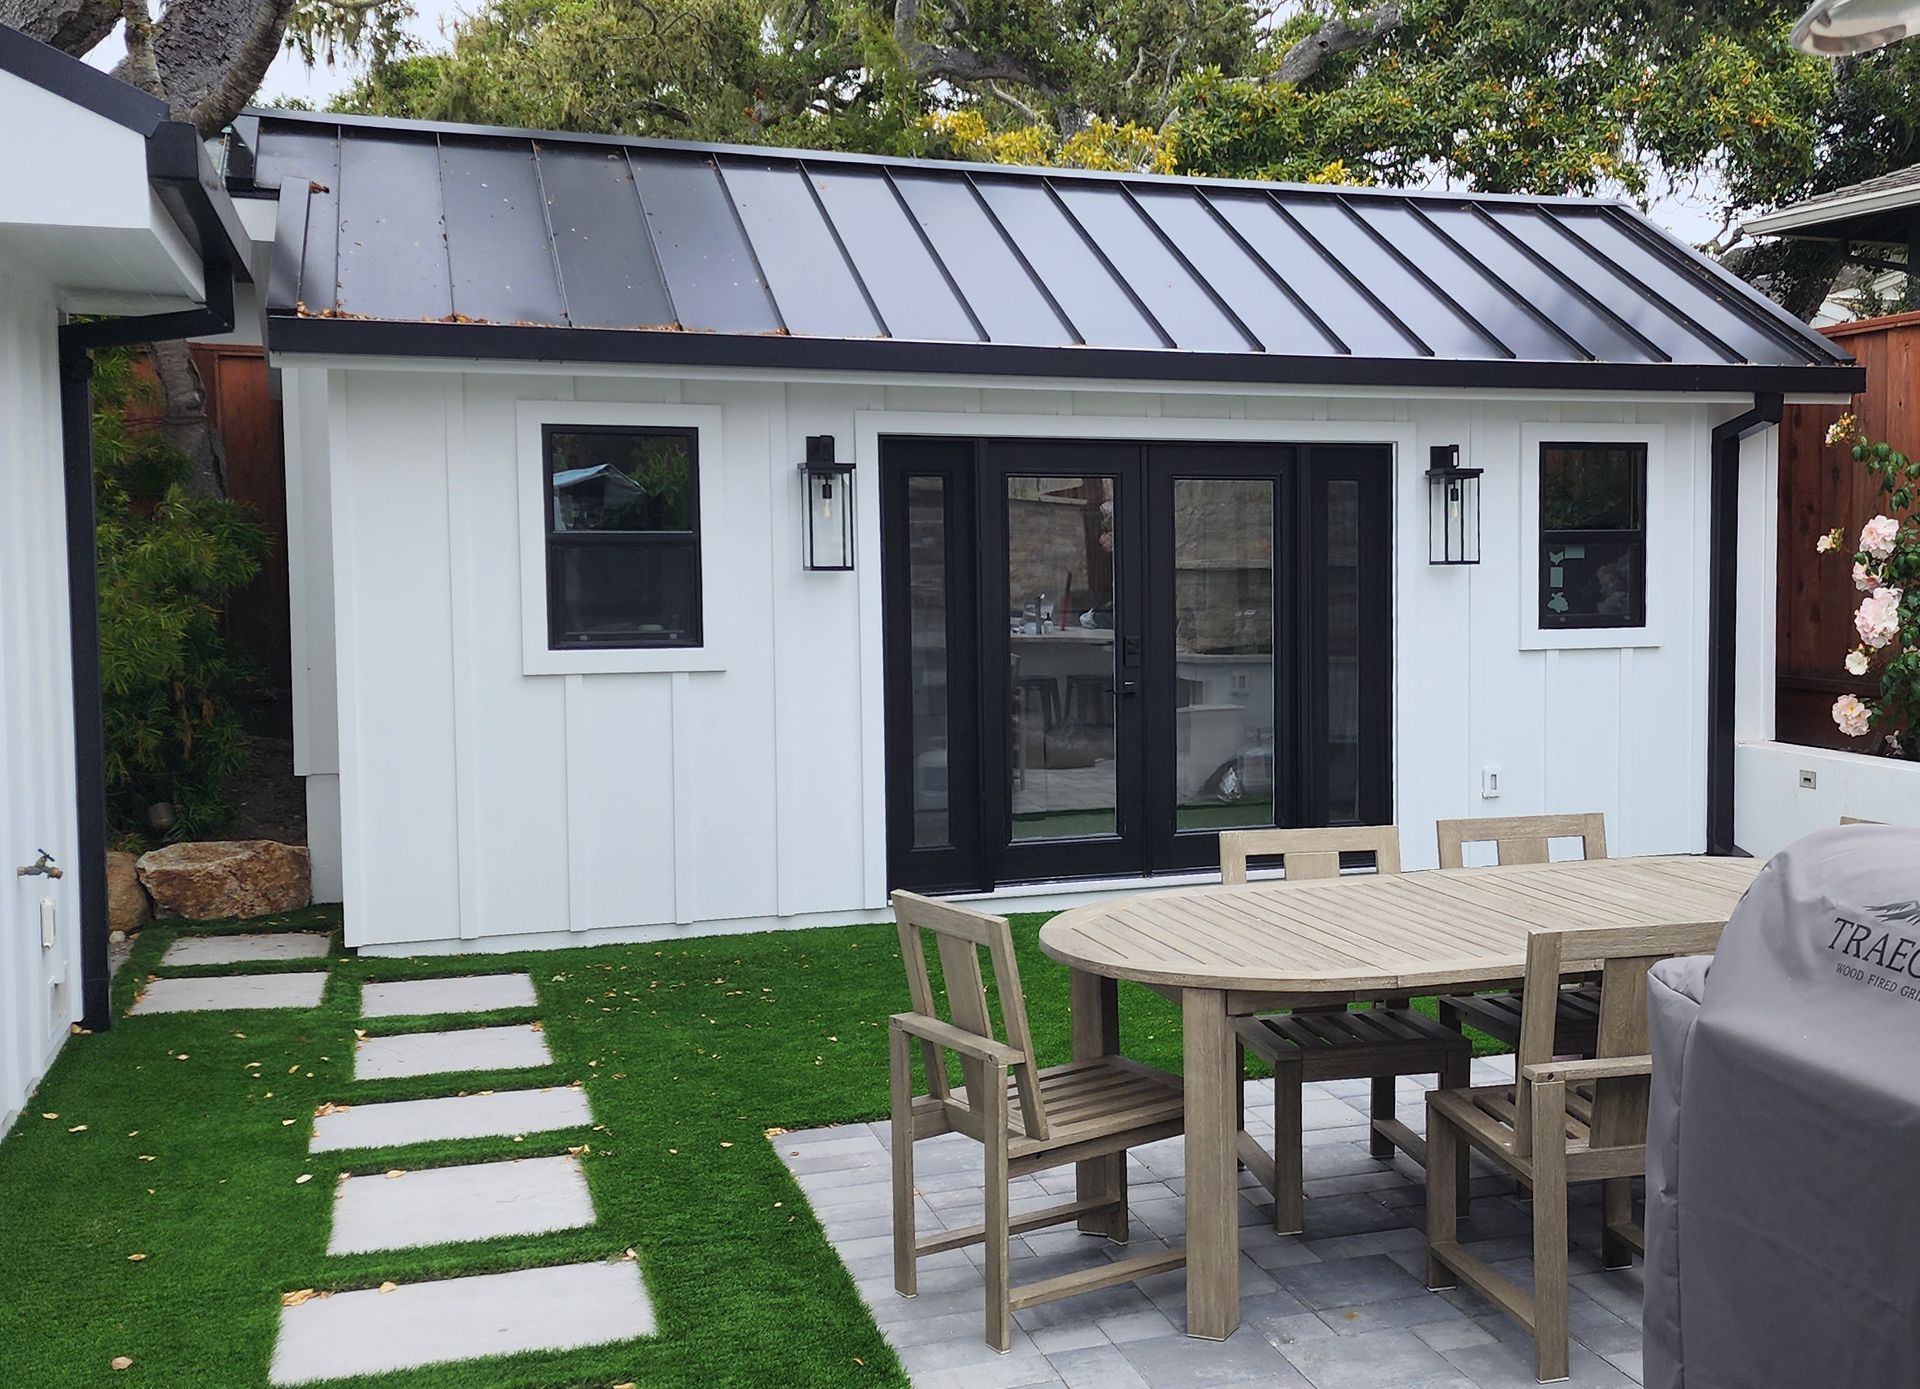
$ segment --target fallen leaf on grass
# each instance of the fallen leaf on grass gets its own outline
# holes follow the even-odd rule
[[[302,1174],[295,1179],[295,1184],[304,1184],[312,1180],[312,1174]]]
[[[388,1170],[385,1174],[386,1179],[391,1180],[403,1177],[407,1173],[402,1169]]]
[[[138,1156],[138,1160],[148,1162],[157,1160],[157,1156],[153,1155],[142,1154]]]
[[[74,1133],[78,1133],[86,1131],[88,1126],[84,1124],[81,1124],[72,1126],[67,1130],[70,1134]]]
[[[729,1141],[723,1141],[718,1145],[724,1149],[729,1149],[734,1145]]]
[[[134,1362],[130,1356],[115,1356],[110,1362],[110,1367],[115,1371],[124,1371],[130,1368]]]
[[[773,1139],[787,1134],[789,1130],[782,1127],[773,1127],[764,1130],[764,1136],[769,1139]]]
[[[316,1289],[310,1288],[303,1289],[283,1294],[281,1301],[282,1307],[296,1307],[319,1295]]]
[[[297,1121],[292,1118],[281,1119],[281,1126],[291,1126]]]
[[[334,1114],[345,1112],[350,1109],[350,1105],[340,1104],[329,1102],[319,1106],[314,1110],[315,1117],[323,1117]]]
[[[146,1260],[148,1256],[144,1253],[134,1253],[127,1256],[127,1261],[132,1262],[141,1262]]]
[[[60,1117],[57,1112],[45,1112],[40,1116],[45,1120],[56,1120]]]
[[[383,1295],[396,1291],[399,1285],[391,1281],[386,1281],[379,1285],[378,1292]]]

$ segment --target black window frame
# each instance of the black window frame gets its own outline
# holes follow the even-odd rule
[[[567,423],[563,421],[548,421],[541,424],[541,460],[547,603],[548,650],[559,652],[696,649],[704,646],[705,631],[700,449],[700,430],[693,426],[652,426]],[[553,437],[559,435],[671,436],[686,441],[689,471],[689,530],[664,531],[556,531],[555,514]],[[649,639],[639,635],[599,639],[563,639],[563,610],[556,551],[562,549],[614,548],[638,550],[658,547],[690,548],[693,560],[690,622],[687,634],[675,639]]]
[[[1649,481],[1651,448],[1647,440],[1541,439],[1535,461],[1538,495],[1538,533],[1536,551],[1537,621],[1541,632],[1632,630],[1646,627],[1649,574]],[[1549,503],[1546,455],[1549,450],[1568,451],[1588,450],[1637,453],[1635,488],[1635,527],[1628,528],[1551,529],[1547,523]],[[1549,550],[1570,545],[1624,543],[1638,548],[1638,562],[1630,609],[1620,616],[1589,613],[1555,613],[1549,608]]]

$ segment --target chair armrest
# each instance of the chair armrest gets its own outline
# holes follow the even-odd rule
[[[934,1018],[915,1013],[894,1014],[890,1020],[892,1027],[920,1039],[952,1050],[969,1059],[1003,1067],[1023,1062],[1027,1059],[1026,1054],[989,1038],[984,1038]]]
[[[1625,1077],[1651,1074],[1652,1059],[1650,1055],[1549,1062],[1523,1068],[1524,1078],[1531,1083],[1558,1080],[1574,1083],[1602,1078]]]

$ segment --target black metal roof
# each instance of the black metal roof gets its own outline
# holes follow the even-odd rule
[[[987,166],[258,111],[240,122],[228,168],[237,188],[280,189],[280,220],[269,299],[269,344],[288,351],[1202,380],[1588,388],[1855,391],[1862,373],[1822,337],[1622,204],[1604,201],[1337,188]]]

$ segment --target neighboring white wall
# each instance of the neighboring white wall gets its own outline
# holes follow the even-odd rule
[[[1765,859],[1806,834],[1836,825],[1844,817],[1920,827],[1920,763],[1772,742],[1743,743],[1736,751],[1736,810],[1739,845],[1757,857]]]
[[[301,771],[329,777],[337,716],[341,851],[349,943],[375,949],[503,948],[577,941],[581,932],[633,938],[861,918],[884,909],[876,433],[978,427],[1015,415],[1028,432],[1393,442],[1396,447],[1396,797],[1408,867],[1432,864],[1437,817],[1603,810],[1615,853],[1697,852],[1704,847],[1707,521],[1710,426],[1747,404],[1730,398],[1550,400],[1294,393],[1232,394],[999,383],[674,379],[663,375],[490,371],[381,362],[332,371],[310,358],[286,364],[289,451],[298,455],[294,560],[296,667],[308,673],[299,722]],[[723,671],[529,675],[524,672],[516,408],[521,400],[572,400],[715,406],[724,417],[724,457],[704,460],[702,488],[724,487],[727,531],[708,535],[708,612],[724,607],[730,628]],[[1517,588],[1535,584],[1533,556],[1521,553],[1523,439],[1585,426],[1651,426],[1650,503],[1664,523],[1659,629],[1626,648],[1523,649]],[[806,573],[798,566],[799,461],[806,435],[825,433],[856,454],[860,566],[854,574]],[[1483,468],[1483,564],[1448,570],[1425,562],[1427,449],[1459,442],[1464,463]],[[1503,795],[1481,799],[1481,770],[1501,768]]]
[[[0,273],[0,485],[6,500],[0,507],[0,1134],[10,1126],[79,1017],[81,973],[77,878],[18,877],[14,871],[44,849],[69,871],[77,867],[71,671],[55,301],[51,289],[23,284]],[[42,900],[55,903],[56,938],[50,950],[42,945]]]

